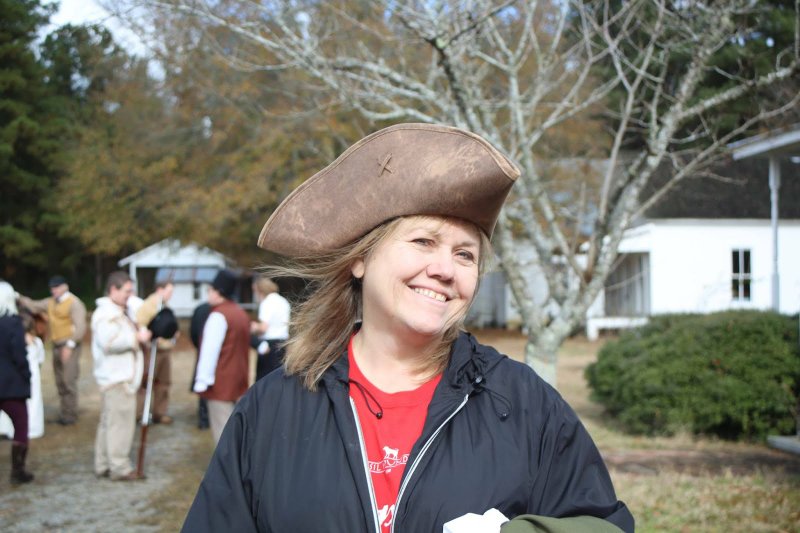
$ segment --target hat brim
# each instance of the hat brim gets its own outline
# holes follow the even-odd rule
[[[279,205],[262,229],[257,243],[261,248],[290,257],[311,256],[332,251],[357,239],[385,221],[401,216],[414,215],[449,216],[469,220],[490,237],[508,192],[519,175],[519,171],[513,163],[483,138],[470,132],[453,127],[425,124],[399,124],[374,133],[357,142],[329,165],[311,177],[296,189]]]

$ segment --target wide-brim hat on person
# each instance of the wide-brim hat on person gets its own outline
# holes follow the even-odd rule
[[[237,276],[232,272],[224,268],[217,273],[211,285],[214,289],[227,299],[232,299],[235,292],[237,281]]]
[[[278,207],[263,227],[258,242],[259,247],[290,257],[304,257],[332,251],[357,239],[385,221],[405,215],[432,215],[456,217],[472,222],[487,235],[491,236],[501,208],[513,184],[520,173],[516,166],[496,148],[476,134],[453,127],[415,123],[395,125],[376,132],[355,143],[329,165],[311,177],[291,193]]]

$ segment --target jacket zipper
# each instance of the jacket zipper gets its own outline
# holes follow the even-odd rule
[[[457,407],[440,425],[426,442],[415,459],[407,473],[401,485],[395,505],[391,529],[391,533],[395,532],[396,517],[403,494],[420,461],[427,451],[439,433],[444,427],[466,404],[469,398],[468,393]]]
[[[360,422],[355,404],[352,398],[349,398],[351,408],[353,412],[359,441],[364,469],[368,486],[372,513],[376,533],[381,533],[380,523],[378,519],[377,505],[368,462],[366,447]]]

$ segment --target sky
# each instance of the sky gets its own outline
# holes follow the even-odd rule
[[[135,34],[123,27],[116,18],[112,16],[94,0],[54,0],[42,2],[47,4],[60,3],[59,9],[51,18],[51,24],[43,30],[43,36],[54,29],[67,23],[80,24],[98,23],[106,26],[112,33],[116,41],[131,53],[141,56],[145,54],[145,47]]]

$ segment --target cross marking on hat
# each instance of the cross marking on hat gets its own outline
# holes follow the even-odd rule
[[[383,161],[379,160],[377,164],[381,168],[377,177],[381,177],[386,170],[388,172],[393,174],[393,170],[388,166],[392,156],[391,152],[384,157]]]

